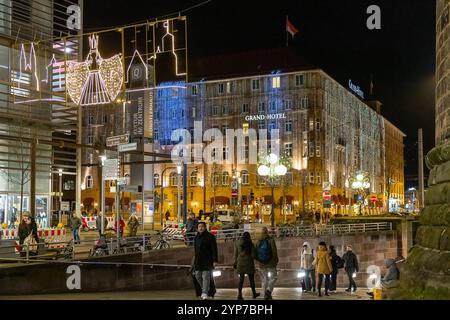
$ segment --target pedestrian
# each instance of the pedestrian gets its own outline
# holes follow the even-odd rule
[[[330,292],[335,292],[337,288],[337,281],[338,269],[342,268],[343,266],[343,261],[341,257],[337,255],[334,245],[330,245],[329,248],[329,252],[333,269],[331,275]]]
[[[217,245],[215,236],[208,232],[206,226],[206,222],[199,222],[198,227],[198,232],[194,240],[195,257],[194,262],[194,269],[196,278],[202,289],[201,299],[204,300],[208,299],[208,294],[210,287],[210,283],[215,265],[218,261]]]
[[[255,267],[254,260],[256,256],[256,250],[251,238],[250,233],[244,231],[242,239],[236,241],[234,249],[234,266],[239,276],[238,296],[237,299],[239,300],[243,300],[242,291],[245,275],[247,274],[250,284],[254,299],[256,299],[260,294],[256,292],[254,274],[255,276]]]
[[[101,210],[96,220],[96,227],[99,233],[100,238],[102,235],[102,231],[101,224],[102,226],[102,221],[103,219],[104,229],[103,231],[106,231],[108,223],[106,216],[105,217],[103,213]]]
[[[194,213],[191,213],[189,217],[188,218],[186,225],[186,237],[188,246],[192,246],[193,244],[197,229],[199,221],[198,220]]]
[[[170,212],[168,209],[165,214],[165,220],[168,221],[169,221],[170,217]]]
[[[386,259],[385,261],[385,265],[388,270],[387,272],[381,281],[382,288],[387,289],[392,288],[398,286],[399,282],[400,273],[398,267],[397,267],[395,259]]]
[[[274,239],[269,235],[267,227],[262,227],[262,234],[261,238],[256,247],[256,260],[258,260],[260,264],[260,268],[262,284],[262,289],[264,293],[264,300],[271,300],[273,291],[277,278],[277,270],[276,268],[279,260],[278,257],[276,244]]]
[[[309,242],[304,242],[302,246],[300,257],[300,267],[305,273],[304,279],[302,287],[305,292],[311,292],[309,291],[315,292],[316,288],[316,276],[315,278],[316,259],[314,249],[312,249]]]
[[[39,243],[38,232],[37,224],[27,211],[22,214],[22,220],[19,225],[18,229],[19,243],[22,249],[20,253],[20,257],[26,257],[26,253],[27,249],[29,252],[29,256],[37,255],[37,246],[31,246],[35,240],[35,243]],[[31,245],[27,248],[26,245],[27,245]]]
[[[255,217],[255,223],[259,223],[260,222],[259,219],[259,213],[257,210]]]
[[[125,226],[125,223],[121,215],[119,218],[119,225],[120,229],[119,232],[119,236],[122,237],[123,235],[124,230]],[[114,229],[117,234],[117,220],[116,218]]]
[[[72,228],[74,244],[80,243],[79,230],[79,229],[82,224],[81,218],[76,215],[76,212],[73,212],[70,220],[71,222],[71,228]]]
[[[315,223],[319,223],[320,221],[320,216],[321,216],[319,211],[317,210],[315,213]]]
[[[353,278],[354,273],[355,274],[359,271],[358,262],[356,255],[353,253],[351,245],[347,245],[347,250],[345,254],[344,254],[342,258],[344,262],[344,269],[346,272],[348,276],[349,281],[348,288],[344,291],[348,292],[352,291],[352,287],[353,288],[353,292],[357,290],[356,284]]]
[[[331,262],[331,258],[330,256],[325,242],[321,241],[319,244],[317,251],[316,263],[316,267],[318,275],[318,282],[317,289],[319,298],[322,296],[321,291],[321,286],[325,276],[325,296],[329,296],[328,291],[330,287],[330,276],[333,270]]]
[[[202,220],[203,214],[203,210],[199,210],[198,219],[200,222]]]
[[[132,237],[136,237],[137,231],[140,224],[138,219],[135,214],[131,214],[129,219],[128,222],[129,236]]]

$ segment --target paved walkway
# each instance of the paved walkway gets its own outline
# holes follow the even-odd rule
[[[193,288],[192,290],[164,290],[144,291],[122,292],[83,293],[50,294],[34,295],[8,296],[0,296],[0,300],[200,300],[195,295]],[[318,297],[317,294],[309,293],[302,293],[300,288],[275,288],[273,295],[273,300],[369,300],[369,296],[365,293],[369,290],[362,288],[353,293],[346,293],[343,288],[338,290],[338,292],[327,296]],[[237,289],[218,289],[214,300],[236,300],[237,294]],[[243,296],[245,300],[253,301],[250,288],[244,288],[243,292]],[[263,300],[261,296],[257,300]]]

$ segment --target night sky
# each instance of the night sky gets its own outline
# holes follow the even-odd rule
[[[424,128],[424,153],[428,152],[434,145],[434,126],[435,16],[435,0],[301,0],[268,2],[241,0],[213,0],[205,4],[182,13],[188,17],[188,48],[190,57],[229,52],[237,52],[265,48],[281,47],[286,45],[285,19],[286,14],[299,31],[289,45],[298,47],[307,59],[323,69],[346,87],[349,79],[368,93],[370,78],[373,74],[375,96],[383,103],[382,114],[405,133],[405,161],[406,187],[415,186],[417,173],[417,128]],[[119,26],[129,24],[178,12],[203,2],[203,0],[115,0],[85,0],[84,17],[84,31],[93,31],[98,28]],[[381,6],[381,30],[368,30],[366,26],[366,8],[373,4]]]

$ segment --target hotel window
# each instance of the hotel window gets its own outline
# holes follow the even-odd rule
[[[197,171],[193,171],[190,176],[190,186],[197,186],[198,180],[197,174],[198,175]]]
[[[102,120],[103,124],[106,124],[108,121],[108,116],[107,115],[103,115]]]
[[[174,107],[171,111],[172,111],[172,119],[177,119],[178,113],[177,115],[177,111]]]
[[[320,120],[318,119],[316,119],[316,131],[320,131]]]
[[[219,83],[218,86],[218,93],[220,94],[224,93],[224,85],[223,83]]]
[[[216,161],[217,160],[216,156],[217,158],[217,148],[213,148],[211,152],[211,156],[213,161]]]
[[[153,137],[154,135],[154,140],[159,140],[159,134],[157,129],[155,129],[154,132]]]
[[[309,157],[312,157],[310,158],[314,157],[314,150],[315,152],[314,146],[314,142],[310,142],[309,145]]]
[[[295,80],[295,82],[296,86],[303,86],[304,84],[304,75],[296,75]]]
[[[198,94],[198,87],[199,86],[195,85],[193,86],[192,87],[192,95],[194,96]]]
[[[225,124],[227,125],[223,125],[222,128],[222,133],[225,137],[226,135],[226,130],[230,129],[229,128],[229,125]]]
[[[212,114],[213,116],[217,116],[219,113],[219,106],[212,106]]]
[[[301,99],[301,109],[308,109],[309,107],[309,98],[307,97],[305,97]]]
[[[263,102],[259,102],[258,105],[258,112],[260,113],[264,113],[266,111],[265,108],[265,103]]]
[[[248,135],[249,128],[249,124],[247,123],[243,123],[243,133],[244,135]]]
[[[318,142],[316,142],[316,157],[320,158],[321,156],[321,150],[320,143]]]
[[[258,79],[252,79],[252,90],[255,91],[260,89],[260,80]]]
[[[285,146],[285,151],[287,155],[287,156],[292,157],[293,153],[293,143],[286,143]]]
[[[269,104],[269,111],[272,112],[276,112],[276,101],[270,101]]]
[[[286,133],[292,133],[292,120],[289,120],[285,122],[285,129]]]
[[[317,184],[320,185],[322,184],[322,179],[321,174],[319,171],[317,174]]]
[[[171,90],[172,96],[173,98],[178,97],[178,88],[174,88]]]
[[[196,107],[195,106],[191,108],[191,115],[194,119],[196,116]]]
[[[304,142],[303,147],[303,156],[304,158],[308,157],[308,147],[307,142]]]
[[[266,183],[266,178],[262,176],[259,176],[258,174],[258,180],[257,178],[258,184],[259,185],[265,185]]]
[[[249,113],[249,105],[248,103],[244,103],[243,105],[242,103],[242,113]]]
[[[154,186],[160,186],[160,178],[159,174],[154,174],[153,181]]]
[[[224,160],[228,160],[229,156],[229,147],[223,147],[223,158]]]
[[[213,186],[219,186],[220,184],[220,173],[218,172],[214,172],[213,175]]]
[[[94,116],[90,115],[88,119],[88,124],[90,125],[94,124]]]
[[[276,123],[275,121],[271,121],[269,124],[269,135],[271,130],[275,130],[276,128]]]
[[[283,104],[284,106],[284,110],[292,110],[293,104],[292,100],[284,100]]]
[[[291,172],[287,172],[285,178],[285,184],[289,185],[293,185],[293,173]]]
[[[308,130],[308,119],[307,117],[303,117],[302,120],[302,130],[303,132],[307,132]]]
[[[174,172],[173,171],[170,175],[170,180],[171,186],[177,186],[178,184],[178,174]]]
[[[88,189],[92,189],[93,187],[93,177],[91,175],[87,175],[89,176],[86,176],[86,188]]]
[[[272,80],[272,88],[280,88],[280,78],[278,75],[277,77],[273,77]]]
[[[226,85],[226,91],[228,94],[232,93],[233,86],[232,82],[227,82]]]
[[[229,114],[229,110],[228,106],[223,106],[222,111],[223,115],[228,115]]]
[[[241,170],[242,184],[244,185],[248,185],[249,183],[249,175],[248,171],[244,170],[242,172]]]
[[[309,182],[310,184],[314,184],[314,173],[312,172],[310,172],[309,177]]]
[[[109,116],[110,120],[110,124],[114,124],[114,114],[112,114]]]
[[[226,171],[224,171],[222,175],[222,185],[227,186],[229,185],[229,173]]]
[[[258,130],[261,130],[266,129],[266,125],[265,122],[258,122]]]
[[[93,144],[94,142],[94,136],[90,135],[88,137],[88,142],[86,143],[90,144]]]
[[[313,131],[314,129],[314,121],[315,120],[311,119],[309,121],[309,131]]]

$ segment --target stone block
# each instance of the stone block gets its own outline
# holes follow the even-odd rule
[[[425,194],[425,206],[430,205],[443,204],[450,203],[450,182],[447,182],[439,184],[429,187],[426,193]]]
[[[444,227],[422,226],[420,226],[417,231],[416,238],[417,244],[427,248],[435,249],[439,250],[440,246],[440,243],[441,235],[445,229]]]

